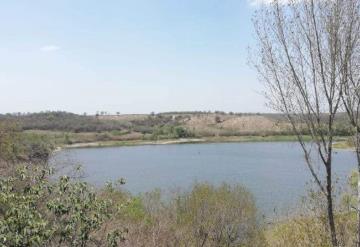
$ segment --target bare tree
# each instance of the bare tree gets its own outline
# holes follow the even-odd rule
[[[344,44],[347,48],[346,65],[341,71],[340,75],[343,82],[343,105],[349,119],[349,122],[353,128],[354,138],[353,142],[355,147],[355,151],[357,160],[357,171],[360,175],[360,1],[352,1],[347,14],[348,30],[344,34],[346,37],[346,43]],[[358,179],[357,194],[358,199],[357,204],[358,223],[357,230],[357,246],[360,247],[360,178]]]
[[[358,0],[289,0],[285,5],[283,1],[275,0],[272,4],[265,6],[255,13],[254,24],[258,43],[256,57],[252,60],[267,90],[265,94],[272,109],[284,113],[304,152],[305,160],[313,178],[326,199],[329,230],[332,246],[338,246],[334,216],[332,173],[332,162],[335,116],[341,106],[344,83],[342,72],[348,65],[349,57],[353,50],[348,46],[349,38],[356,31],[352,29],[353,7],[358,4]],[[304,134],[311,136],[311,143],[304,142]],[[324,169],[324,173],[316,169]],[[318,157],[321,162],[316,162]],[[324,178],[322,174],[326,174]]]

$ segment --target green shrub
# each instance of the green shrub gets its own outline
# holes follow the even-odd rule
[[[165,139],[180,138],[184,138],[193,137],[194,135],[185,128],[181,126],[166,125],[161,127],[155,128],[152,134],[151,139],[155,140],[158,139]]]
[[[194,246],[262,246],[263,240],[259,224],[257,220],[257,213],[253,197],[250,192],[241,186],[231,186],[226,184],[216,187],[206,184],[196,184],[190,193],[179,196],[176,200],[176,204],[178,224],[186,227],[191,241]]]
[[[9,122],[5,121],[1,121],[0,124],[0,162],[15,162],[22,153],[22,149],[20,145],[20,130],[16,124]]]
[[[84,182],[72,182],[69,177],[63,176],[56,182],[52,183],[47,177],[51,174],[48,169],[31,169],[25,166],[21,166],[16,171],[15,175],[6,178],[0,179],[0,243],[4,246],[49,246],[53,245],[64,246],[93,246],[104,245],[101,239],[108,239],[110,246],[114,246],[114,242],[120,239],[121,235],[119,230],[107,232],[105,238],[96,235],[104,223],[117,213],[112,201],[108,199],[99,199],[96,193]]]

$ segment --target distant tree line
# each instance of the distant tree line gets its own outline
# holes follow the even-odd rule
[[[0,115],[0,120],[8,120],[15,121],[25,130],[35,129],[40,130],[54,130],[61,131],[84,132],[95,132],[117,130],[121,130],[127,127],[116,121],[100,121],[92,116],[83,115],[79,115],[71,113],[58,111],[59,112],[44,112],[21,115],[5,114],[7,115]]]

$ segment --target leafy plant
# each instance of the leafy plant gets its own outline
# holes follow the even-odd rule
[[[118,208],[110,199],[98,198],[97,194],[84,182],[76,181],[71,181],[69,177],[65,176],[61,177],[57,182],[50,182],[49,177],[51,170],[42,168],[31,169],[26,166],[21,166],[16,171],[15,175],[6,178],[0,179],[0,244],[7,246],[40,246],[56,244],[60,246],[87,246],[104,244],[101,237],[95,234],[100,230],[104,223],[117,213]],[[115,246],[120,239],[122,232],[119,230],[108,232],[106,239],[108,246]]]

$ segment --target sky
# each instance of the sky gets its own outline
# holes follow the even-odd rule
[[[86,112],[90,114],[100,111],[127,113],[143,113],[172,111],[211,110],[242,112],[268,112],[262,92],[263,88],[254,70],[248,64],[248,47],[254,43],[254,35],[251,18],[259,0],[108,0],[104,1],[92,0],[12,0],[0,2],[0,113],[15,112],[31,112],[60,110],[78,113]]]

